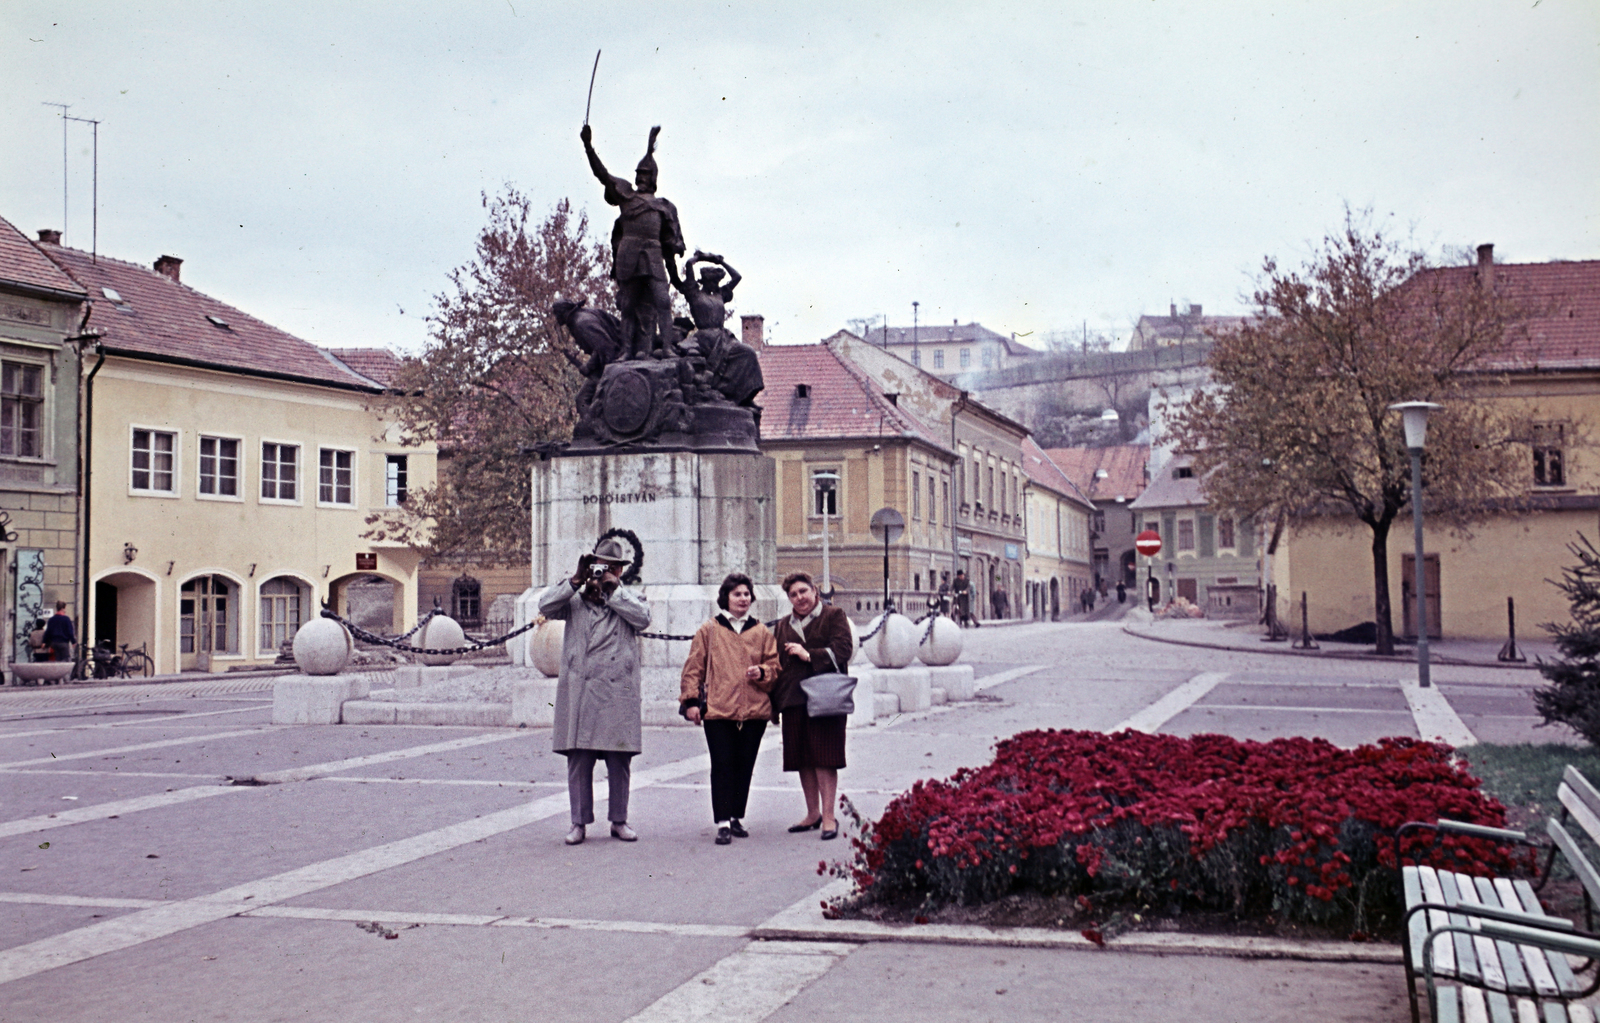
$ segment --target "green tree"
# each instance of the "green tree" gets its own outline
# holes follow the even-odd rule
[[[1511,508],[1526,497],[1529,465],[1519,422],[1484,394],[1495,379],[1490,360],[1520,328],[1527,313],[1471,267],[1432,267],[1421,253],[1406,250],[1357,215],[1347,214],[1343,232],[1329,235],[1303,269],[1285,270],[1268,257],[1254,301],[1258,312],[1240,328],[1217,339],[1209,360],[1212,383],[1177,406],[1167,432],[1180,451],[1191,454],[1209,501],[1221,506],[1331,529],[1367,530],[1370,534],[1378,652],[1394,653],[1387,548],[1391,526],[1410,503],[1410,464],[1394,403],[1424,399],[1444,405],[1431,419],[1423,469],[1429,523],[1464,530],[1497,508]]]
[[[549,312],[556,299],[569,298],[611,309],[608,248],[591,238],[586,216],[562,199],[535,225],[531,199],[509,184],[501,196],[482,198],[489,219],[478,236],[474,257],[449,275],[450,288],[436,296],[428,343],[420,355],[404,360],[397,380],[394,412],[410,444],[435,443],[440,452],[437,484],[410,490],[404,507],[368,517],[368,537],[406,542],[432,556],[472,555],[507,564],[530,557],[531,480],[527,446],[568,439],[574,422],[581,353]]]
[[[1539,671],[1554,684],[1534,693],[1534,703],[1545,724],[1561,723],[1570,726],[1593,745],[1600,745],[1600,552],[1580,533],[1578,543],[1569,544],[1569,550],[1577,559],[1577,565],[1563,570],[1561,581],[1554,584],[1568,597],[1571,609],[1571,623],[1546,623],[1542,627],[1551,634],[1561,655],[1561,660],[1541,664]]]

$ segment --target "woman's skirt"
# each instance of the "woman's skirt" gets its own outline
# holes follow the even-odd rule
[[[790,772],[806,769],[841,769],[846,766],[845,739],[847,716],[841,715],[814,718],[809,716],[803,707],[782,710],[781,718],[783,757],[783,771]]]

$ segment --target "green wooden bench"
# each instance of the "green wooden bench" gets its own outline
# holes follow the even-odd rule
[[[1570,819],[1592,840],[1600,843],[1600,793],[1575,769],[1568,766],[1558,791],[1563,813],[1547,822],[1548,847],[1530,840],[1526,833],[1446,820],[1408,823],[1396,833],[1396,851],[1405,832],[1429,828],[1436,836],[1453,835],[1549,849],[1541,880],[1475,876],[1427,866],[1401,866],[1406,913],[1403,924],[1406,976],[1413,1023],[1421,1023],[1417,981],[1422,980],[1434,1023],[1594,1023],[1594,1013],[1579,1001],[1600,990],[1600,976],[1586,982],[1578,976],[1600,961],[1600,935],[1592,934],[1592,908],[1600,896],[1600,875],[1563,825]],[[1586,930],[1579,930],[1571,921],[1545,914],[1536,893],[1548,878],[1557,851],[1584,886]],[[1575,970],[1569,956],[1585,961]]]

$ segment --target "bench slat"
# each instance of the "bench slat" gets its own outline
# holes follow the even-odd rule
[[[1566,995],[1581,991],[1582,987],[1574,976],[1565,955],[1554,952],[1545,952],[1542,956],[1548,964],[1554,980],[1561,994]],[[1513,885],[1529,912],[1546,915],[1528,880],[1514,880]],[[1556,822],[1550,821],[1569,842],[1573,841]]]
[[[1454,977],[1457,973],[1457,964],[1454,945],[1448,934],[1442,934],[1433,940],[1433,964],[1436,975]],[[1424,895],[1424,901],[1444,904],[1446,900],[1436,871],[1432,867],[1418,866],[1418,876]],[[1430,931],[1450,925],[1448,915],[1439,910],[1427,910]],[[1420,956],[1417,960],[1417,969],[1423,969],[1423,961]]]
[[[1457,975],[1462,979],[1481,983],[1483,979],[1483,970],[1477,956],[1472,936],[1458,931],[1451,933],[1457,961]],[[1451,905],[1460,902],[1454,874],[1449,871],[1437,871],[1436,876],[1441,888],[1442,901]],[[1449,917],[1452,926],[1470,927],[1473,923],[1464,915],[1451,913]]]
[[[1507,988],[1515,994],[1531,993],[1535,990],[1523,966],[1521,957],[1514,943],[1497,939],[1497,950],[1501,967],[1504,972]],[[1514,892],[1508,885],[1506,894],[1512,896],[1513,902],[1507,906],[1501,893],[1496,890],[1493,879],[1477,876],[1474,880],[1480,904],[1520,911],[1522,907]]]
[[[1600,875],[1563,826],[1552,817],[1547,824],[1547,832],[1560,850],[1575,874],[1583,884],[1591,899],[1600,901]],[[1581,802],[1574,800],[1581,813],[1568,806],[1583,829],[1593,840],[1600,841],[1600,822]]]
[[[1586,804],[1592,816],[1600,817],[1600,792],[1580,771],[1568,764],[1563,773],[1562,785],[1571,789],[1574,796]]]
[[[1517,1018],[1517,1023],[1540,1023],[1537,1005],[1532,999],[1522,998],[1516,1002]]]
[[[1436,988],[1435,997],[1435,1016],[1438,1023],[1461,1023],[1458,993],[1458,988],[1451,986],[1441,986]]]
[[[1569,1023],[1568,1015],[1563,1003],[1551,1001],[1544,1003],[1545,1017],[1545,1023]]]
[[[1568,1014],[1572,1023],[1594,1023],[1594,1017],[1593,1012],[1586,1006],[1578,1003],[1574,1003],[1567,1006]]]
[[[1508,997],[1502,992],[1490,991],[1486,995],[1491,1023],[1514,1023],[1513,1013]]]
[[[1423,963],[1423,948],[1426,936],[1430,929],[1429,912],[1422,912],[1411,916],[1408,923],[1411,960],[1415,969],[1421,971]],[[1402,877],[1405,905],[1407,909],[1426,901],[1418,875],[1418,866],[1407,865],[1402,868]]]
[[[1525,966],[1536,991],[1541,997],[1553,997],[1559,993],[1559,988],[1544,953],[1538,949],[1519,946]],[[1520,904],[1521,908],[1528,913],[1542,916],[1546,915],[1527,881],[1515,882],[1507,878],[1495,878],[1494,883],[1497,891],[1501,896],[1503,905],[1514,908]]]
[[[1487,936],[1472,936],[1471,940],[1485,985],[1492,988],[1504,989],[1508,987],[1506,974],[1502,967],[1496,940]],[[1450,875],[1456,892],[1455,901],[1462,905],[1477,906],[1480,902],[1474,878],[1468,875],[1457,873]],[[1469,925],[1477,928],[1478,918],[1468,916]]]
[[[1489,1023],[1487,1008],[1485,1003],[1483,990],[1473,987],[1461,988],[1462,1011],[1463,1023]]]

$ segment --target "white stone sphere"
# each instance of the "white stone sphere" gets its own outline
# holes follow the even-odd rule
[[[909,665],[916,656],[920,632],[910,619],[897,613],[890,613],[884,627],[865,643],[865,652],[868,659],[874,666],[881,668],[900,668]],[[875,618],[864,630],[870,633],[879,621]]]
[[[963,634],[961,628],[951,618],[941,615],[934,618],[932,628],[925,641],[918,647],[918,658],[924,663],[931,666],[942,666],[954,663],[961,654],[963,647]]]
[[[847,618],[851,633],[852,639],[852,663],[860,663],[864,658],[864,654],[860,638],[861,634],[861,630],[853,620]]]
[[[412,640],[411,645],[422,648],[437,649],[453,649],[466,645],[467,641],[462,627],[453,619],[444,615],[439,615],[432,618],[422,630],[419,637]],[[440,666],[452,664],[461,655],[418,654],[417,657],[423,665]]]
[[[527,645],[527,662],[546,677],[557,677],[559,673],[566,621],[562,620],[547,620],[534,629],[528,636]]]
[[[347,665],[353,652],[353,639],[342,624],[319,616],[307,622],[298,629],[293,639],[292,650],[296,664],[303,674],[317,676],[336,675]]]

